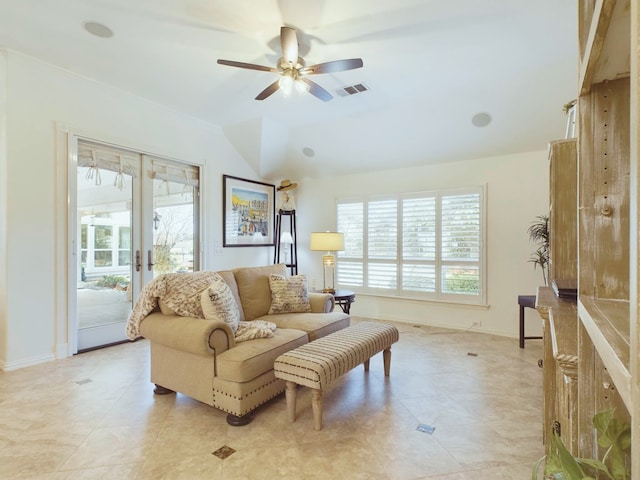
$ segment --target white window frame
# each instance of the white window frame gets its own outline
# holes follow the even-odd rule
[[[338,230],[340,231],[339,205],[362,204],[362,256],[354,256],[352,252],[338,252],[337,287],[375,296],[385,296],[441,302],[477,305],[486,305],[487,296],[486,247],[487,224],[486,219],[486,185],[418,192],[342,198],[336,199],[336,211]],[[478,194],[480,230],[480,248],[478,261],[470,261],[469,264],[479,268],[479,291],[477,295],[448,293],[442,292],[442,283],[441,276],[442,268],[453,263],[442,259],[442,238],[441,225],[442,205],[441,200],[444,196]],[[429,198],[436,198],[436,253],[435,260],[404,260],[402,256],[402,242],[403,238],[402,213],[403,200],[414,198]],[[397,208],[397,234],[396,243],[397,253],[394,259],[383,260],[377,259],[369,259],[367,254],[369,245],[368,230],[369,203],[382,200],[395,200]],[[402,289],[402,266],[407,263],[434,264],[436,273],[436,283],[435,292],[420,292]],[[372,288],[368,277],[369,265],[374,264],[388,263],[394,265],[396,270],[395,288]],[[357,285],[352,282],[344,282],[341,273],[350,262],[354,266],[353,273],[361,264],[362,272]],[[345,229],[345,243],[349,244],[348,229]],[[466,260],[460,260],[453,262],[457,264]]]

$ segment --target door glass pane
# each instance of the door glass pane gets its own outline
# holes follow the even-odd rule
[[[191,272],[198,269],[196,232],[197,206],[196,202],[197,194],[197,171],[195,167],[173,164],[157,160],[153,160],[154,177],[153,194],[153,232],[154,276],[166,273],[181,272]]]
[[[87,330],[106,325],[126,322],[132,307],[132,300],[129,286],[131,279],[131,232],[132,176],[102,168],[78,166],[77,171],[78,235],[79,255],[77,295],[77,309],[79,330]],[[109,343],[110,339],[106,339],[104,343]]]

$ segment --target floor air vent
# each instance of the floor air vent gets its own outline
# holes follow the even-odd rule
[[[338,95],[344,97],[353,95],[364,92],[370,90],[365,84],[361,83],[356,83],[358,84],[351,85],[341,88],[337,90]]]

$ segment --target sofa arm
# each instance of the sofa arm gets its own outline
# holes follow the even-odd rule
[[[328,293],[310,292],[309,297],[311,308],[312,313],[327,313],[332,312],[335,306],[335,300],[334,296]]]
[[[235,346],[235,338],[233,332],[227,324],[221,321],[210,320],[172,315],[165,315],[158,312],[145,317],[140,325],[141,334],[146,338],[152,341],[177,350],[184,351],[200,355],[209,355],[221,353]]]

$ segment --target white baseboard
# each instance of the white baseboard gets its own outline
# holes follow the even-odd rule
[[[0,370],[7,372],[40,364],[49,362],[55,360],[54,354],[48,354],[29,358],[17,360],[7,362],[0,360]]]
[[[481,333],[510,338],[518,338],[518,335],[508,332],[481,327],[429,321],[406,318],[399,318],[398,316],[374,315],[361,314],[357,315],[352,313],[351,316],[362,318],[369,318],[384,321],[396,322],[404,324],[414,325],[443,328],[452,330],[465,331],[472,331],[476,333]]]

